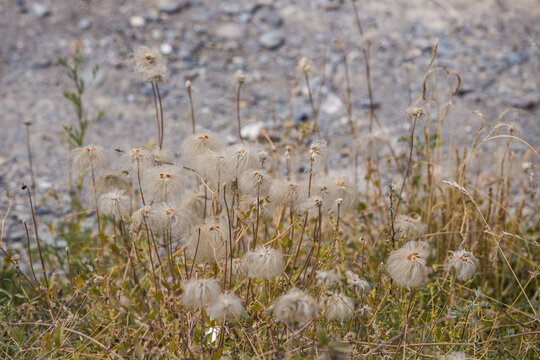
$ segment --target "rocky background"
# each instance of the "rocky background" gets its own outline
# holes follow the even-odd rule
[[[270,132],[290,120],[297,124],[309,118],[311,111],[298,60],[305,55],[310,61],[313,88],[322,91],[321,126],[328,143],[349,146],[339,138],[348,131],[345,108],[339,95],[345,88],[343,57],[339,43],[344,43],[350,69],[355,119],[365,130],[369,108],[360,40],[350,2],[335,0],[246,1],[194,0],[55,0],[35,2],[28,0],[1,0],[0,5],[0,188],[14,196],[12,212],[6,223],[4,241],[10,242],[24,237],[21,219],[29,219],[29,208],[19,184],[29,181],[24,121],[31,121],[31,142],[37,186],[39,216],[54,217],[57,212],[43,203],[48,191],[66,188],[68,148],[59,135],[63,125],[75,122],[73,110],[61,93],[73,86],[56,62],[58,58],[71,56],[70,44],[80,39],[85,60],[81,70],[84,78],[90,79],[92,66],[99,63],[100,73],[84,97],[89,116],[103,108],[107,115],[90,129],[85,142],[100,144],[106,148],[130,148],[155,140],[152,88],[133,75],[129,65],[130,55],[135,47],[145,45],[159,48],[166,58],[171,72],[170,82],[162,88],[165,117],[165,147],[177,152],[184,136],[192,130],[185,81],[190,80],[194,86],[195,113],[199,125],[213,129],[232,141],[236,140],[235,71],[242,70],[247,78],[242,97],[242,114],[247,137],[258,137],[263,127]],[[406,134],[407,122],[403,111],[409,104],[409,88],[414,100],[420,96],[422,76],[430,59],[435,41],[439,39],[437,63],[461,74],[462,83],[451,119],[458,134],[474,133],[480,123],[468,124],[472,109],[482,112],[489,127],[496,124],[498,115],[510,106],[524,111],[513,112],[512,119],[522,137],[534,146],[539,143],[540,3],[536,0],[430,0],[358,0],[363,29],[376,37],[370,55],[374,94],[378,116],[384,128],[396,135]],[[8,201],[2,193],[0,216],[4,217]],[[321,88],[324,62],[326,78]]]

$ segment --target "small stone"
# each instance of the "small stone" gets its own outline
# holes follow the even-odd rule
[[[169,14],[172,14],[177,13],[181,11],[190,6],[190,1],[186,0],[161,0],[159,3],[158,7],[159,11]]]
[[[517,52],[512,52],[508,54],[507,59],[508,62],[510,66],[517,65],[524,63],[526,60],[526,58],[519,53]]]
[[[146,23],[145,19],[143,17],[139,16],[132,16],[129,20],[129,22],[131,26],[136,28],[139,27],[143,27]]]
[[[168,43],[162,43],[160,47],[160,52],[165,55],[168,55],[172,53],[173,49],[172,45]]]
[[[284,38],[280,32],[273,30],[275,31],[270,31],[263,34],[259,39],[259,43],[265,48],[269,50],[275,50],[282,46],[285,42]]]
[[[215,35],[221,38],[232,40],[239,40],[245,36],[245,27],[243,26],[232,23],[226,23],[228,24],[223,24],[217,27],[215,31]]]
[[[258,122],[256,123],[250,123],[243,126],[241,130],[241,134],[243,138],[245,138],[256,141],[261,135],[261,132],[264,127],[263,123]]]
[[[364,98],[360,100],[360,103],[361,107],[368,109],[372,108],[371,107],[370,99],[366,98]],[[376,109],[380,107],[380,103],[374,100],[373,102],[373,106],[375,110]]]
[[[87,18],[83,18],[78,21],[78,28],[81,30],[86,30],[90,27],[91,23]]]
[[[51,13],[51,8],[46,5],[38,3],[33,3],[32,8],[34,12],[38,17],[43,18],[50,15]]]
[[[324,100],[321,105],[321,110],[325,113],[331,115],[333,115],[339,113],[343,108],[343,103],[341,99],[336,95],[332,93],[328,93],[330,94],[327,94]]]
[[[272,27],[276,28],[281,26],[283,22],[282,18],[278,13],[271,9],[267,7],[263,8],[265,9],[260,10],[257,14],[260,21]]]

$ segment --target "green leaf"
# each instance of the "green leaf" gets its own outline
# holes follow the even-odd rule
[[[93,79],[95,79],[99,71],[99,65],[97,64],[93,67],[92,71],[92,75]]]

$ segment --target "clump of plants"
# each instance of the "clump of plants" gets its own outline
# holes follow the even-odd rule
[[[197,127],[192,99],[197,90],[188,82],[192,133],[172,149],[164,147],[166,116],[159,92],[168,79],[167,65],[158,51],[145,47],[134,50],[134,72],[153,87],[157,138],[154,148],[113,149],[82,143],[89,124],[82,109],[82,88],[76,72],[81,59],[60,62],[77,85],[77,92],[65,94],[75,107],[80,130],[65,128],[74,175],[80,191],[73,192],[72,212],[49,226],[53,235],[69,244],[62,252],[40,243],[31,190],[26,184],[34,231],[26,223],[28,271],[22,271],[20,255],[2,246],[0,354],[5,358],[123,358],[259,359],[286,358],[340,359],[537,359],[539,354],[538,279],[539,269],[538,204],[532,167],[516,169],[510,143],[518,139],[502,116],[493,130],[482,125],[473,135],[472,144],[458,148],[450,135],[443,133],[460,83],[459,75],[434,65],[436,48],[422,80],[423,91],[404,113],[410,123],[408,135],[380,126],[374,106],[370,106],[368,126],[362,126],[353,112],[350,87],[342,92],[347,111],[348,138],[327,138],[318,115],[320,98],[309,82],[315,67],[303,58],[298,69],[307,87],[313,114],[307,123],[279,128],[279,137],[264,136],[260,143],[242,139],[240,105],[241,91],[250,85],[244,74],[237,74],[236,113],[231,118],[238,128],[238,141],[229,144],[213,131]],[[486,155],[481,151],[489,144],[497,144],[487,156],[495,171],[480,171]],[[524,148],[537,162],[539,153],[525,143]],[[336,157],[345,159],[338,168],[331,163]],[[368,63],[369,42],[363,55]],[[369,79],[369,96],[374,99]]]

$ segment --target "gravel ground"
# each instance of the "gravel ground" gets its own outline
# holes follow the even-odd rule
[[[48,190],[62,188],[67,182],[67,148],[58,135],[63,125],[74,121],[72,110],[61,94],[72,85],[55,63],[58,58],[69,56],[71,42],[80,39],[86,60],[82,75],[89,79],[93,64],[99,64],[101,71],[85,97],[89,114],[103,108],[107,115],[88,132],[87,142],[110,148],[129,148],[155,139],[152,89],[131,73],[129,55],[136,46],[144,45],[159,47],[166,57],[171,73],[170,81],[163,88],[166,125],[165,147],[178,151],[179,144],[191,126],[185,83],[188,79],[194,84],[194,99],[198,124],[214,129],[234,141],[236,132],[234,72],[241,69],[247,76],[242,103],[244,123],[256,129],[260,124],[270,130],[288,120],[290,102],[293,106],[293,121],[300,121],[310,114],[309,102],[297,65],[303,55],[310,60],[313,88],[320,88],[324,53],[326,57],[326,77],[320,122],[326,138],[335,144],[348,129],[343,123],[346,112],[338,94],[344,90],[344,68],[338,42],[345,43],[350,69],[356,119],[365,127],[369,105],[365,83],[364,65],[351,4],[335,0],[248,1],[188,0],[113,0],[60,0],[37,2],[21,0],[3,0],[0,4],[0,63],[0,105],[0,187],[15,195],[13,211],[7,223],[7,239],[17,239],[23,236],[20,220],[28,217],[28,209],[19,184],[29,180],[23,120],[33,122],[31,138],[39,199]],[[540,91],[539,86],[540,3],[536,0],[454,1],[389,0],[385,1],[357,1],[364,29],[377,37],[371,52],[371,66],[377,114],[382,124],[398,135],[403,133],[406,122],[403,111],[409,104],[408,87],[415,99],[421,92],[421,80],[437,38],[439,42],[437,64],[461,73],[462,83],[451,119],[455,126],[461,126],[472,110],[482,111],[489,126],[495,124],[500,113],[511,105],[527,112],[514,112],[513,119],[524,138],[532,144],[539,144]],[[0,201],[2,217],[7,203],[4,197]]]

